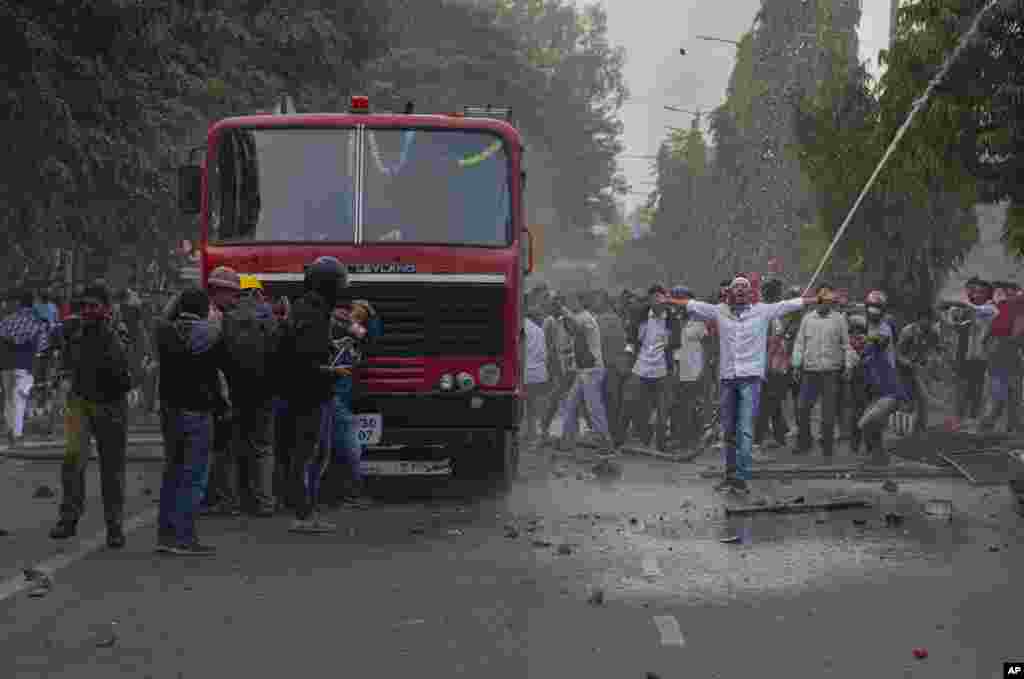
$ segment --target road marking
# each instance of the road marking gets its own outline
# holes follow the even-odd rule
[[[106,533],[105,529],[85,540],[79,541],[77,548],[70,553],[60,554],[34,565],[32,569],[39,571],[51,577],[59,570],[63,569],[97,551],[106,545]],[[4,601],[15,594],[31,587],[33,583],[27,580],[22,573],[8,579],[0,584],[0,601]],[[142,512],[126,520],[123,527],[126,535],[140,528],[155,522],[159,511],[154,508]]]
[[[661,644],[664,646],[670,646],[685,647],[685,642],[678,621],[674,616],[655,616],[653,620],[659,631],[661,636]]]
[[[662,569],[661,570],[656,557],[652,555],[648,555],[643,558],[642,566],[645,576],[652,577],[659,577],[663,575]]]

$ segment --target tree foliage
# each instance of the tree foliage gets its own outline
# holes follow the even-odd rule
[[[25,271],[47,269],[54,247],[88,254],[101,269],[115,254],[130,252],[140,260],[165,259],[172,242],[195,236],[195,221],[177,214],[172,169],[184,161],[189,147],[203,144],[207,125],[222,117],[270,110],[282,94],[291,94],[299,110],[343,110],[355,89],[379,99],[416,100],[420,111],[456,110],[468,104],[510,105],[541,159],[539,176],[530,177],[543,202],[553,203],[562,226],[550,224],[551,242],[569,224],[583,229],[610,212],[614,192],[625,186],[614,170],[621,126],[616,113],[625,95],[621,69],[624,55],[607,42],[607,16],[597,7],[582,8],[553,0],[450,1],[436,0],[285,0],[192,0],[171,3],[154,0],[0,0],[0,36],[3,40],[8,90],[0,105],[5,122],[0,137],[8,162],[0,172],[0,216],[4,221],[7,258],[0,257],[8,281],[16,283]]]

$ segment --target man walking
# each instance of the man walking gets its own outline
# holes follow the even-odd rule
[[[624,406],[623,399],[624,385],[632,367],[632,357],[626,350],[627,336],[624,322],[613,306],[611,297],[604,292],[598,299],[597,318],[601,342],[601,351],[605,364],[603,392],[609,434],[613,447],[618,448],[624,443],[622,427]]]
[[[680,319],[681,329],[681,342],[676,354],[679,381],[674,384],[676,391],[673,401],[671,419],[673,438],[680,447],[685,450],[697,443],[702,433],[698,412],[698,406],[702,395],[704,366],[705,362],[703,343],[708,334],[707,323],[690,317],[684,310]],[[673,298],[689,298],[693,296],[690,290],[684,287],[675,287],[671,292]]]
[[[559,414],[562,421],[562,448],[567,451],[574,447],[578,431],[578,406],[585,401],[593,426],[593,430],[600,439],[601,445],[610,446],[610,436],[603,396],[604,366],[599,326],[593,315],[583,307],[582,294],[578,293],[570,297],[566,315],[571,325],[577,368],[577,377],[569,393],[560,405]]]
[[[808,302],[804,299],[798,298],[771,304],[751,304],[752,286],[747,278],[738,275],[731,283],[727,303],[715,305],[701,302],[685,297],[670,300],[671,304],[684,307],[693,318],[716,322],[720,351],[720,411],[725,440],[726,477],[715,490],[748,494],[751,475],[752,445],[761,386],[765,373],[765,349],[770,321],[800,309]]]
[[[657,449],[663,451],[667,449],[667,411],[669,392],[669,378],[673,371],[674,354],[680,343],[679,317],[668,309],[666,291],[662,285],[654,285],[648,291],[648,302],[634,309],[628,330],[629,346],[636,358],[631,375],[625,387],[628,417],[634,427],[642,445],[649,446],[653,437]],[[652,436],[650,421],[653,409],[655,416],[655,429]],[[628,436],[628,426],[623,429]]]

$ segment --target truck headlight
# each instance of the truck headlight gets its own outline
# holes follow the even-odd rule
[[[476,385],[475,379],[468,372],[460,372],[456,377],[456,383],[460,391],[468,391],[473,389]]]
[[[496,386],[499,382],[501,377],[501,368],[496,364],[485,364],[479,368],[479,380],[482,385],[490,387]]]
[[[443,374],[440,379],[439,384],[440,389],[444,391],[451,391],[454,387],[455,382],[455,378],[450,374]]]

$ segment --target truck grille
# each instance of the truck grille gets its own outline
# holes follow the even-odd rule
[[[496,356],[502,353],[504,334],[503,310],[506,298],[506,288],[499,286],[483,286],[459,284],[424,284],[354,283],[350,289],[352,297],[370,300],[383,322],[383,335],[368,351],[369,358],[397,358],[450,355],[471,356]],[[265,286],[270,297],[288,296],[293,299],[301,294],[301,282],[267,282]],[[394,365],[396,378],[411,367]]]

